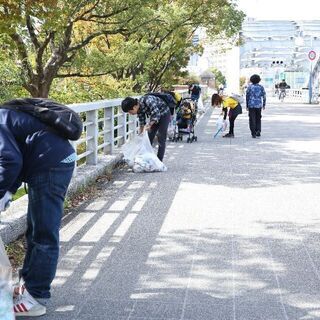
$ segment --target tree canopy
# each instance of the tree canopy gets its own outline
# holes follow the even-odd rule
[[[34,97],[46,97],[71,90],[84,92],[88,90],[93,93],[94,99],[107,97],[108,84],[116,84],[124,90],[139,92],[146,90],[154,90],[165,84],[173,83],[187,64],[191,53],[202,49],[191,44],[195,30],[200,27],[206,28],[207,32],[212,35],[222,34],[227,37],[235,36],[240,28],[244,15],[230,0],[194,0],[190,2],[179,0],[166,0],[162,1],[144,0],[43,0],[36,1],[26,0],[0,0],[0,57],[6,66],[6,70],[1,67],[0,72],[12,86],[19,86]],[[11,93],[0,93],[1,98]],[[90,94],[82,96],[90,99]]]

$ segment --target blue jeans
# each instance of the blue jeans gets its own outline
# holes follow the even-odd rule
[[[66,193],[68,187],[71,179],[74,167],[74,163],[59,163],[58,165],[27,179],[28,187],[28,195],[29,199],[27,217],[27,230],[26,234],[27,246],[27,250],[21,274],[25,282],[25,285],[29,293],[35,298],[50,298],[50,286],[55,276],[59,254],[59,230],[63,213],[63,206]]]
[[[199,98],[200,98],[200,94],[191,94],[191,100],[194,101],[198,102]]]

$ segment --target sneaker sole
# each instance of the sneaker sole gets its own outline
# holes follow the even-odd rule
[[[34,310],[30,310],[27,312],[23,312],[15,313],[15,316],[18,317],[27,317],[25,316],[32,317],[36,317],[41,316],[46,314],[46,308],[44,307],[40,307],[42,308],[34,308]]]

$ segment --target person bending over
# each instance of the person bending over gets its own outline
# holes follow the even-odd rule
[[[157,156],[161,162],[163,160],[166,146],[167,132],[168,127],[171,117],[170,108],[161,98],[147,94],[138,99],[127,97],[122,101],[121,105],[123,112],[138,116],[140,128],[139,131],[140,134],[147,130],[151,145],[157,133],[158,139],[158,151]],[[146,119],[149,118],[149,121],[147,125]]]
[[[223,119],[226,120],[228,114],[229,118],[229,132],[222,137],[229,138],[234,138],[234,124],[236,119],[238,115],[242,113],[242,108],[239,102],[232,98],[227,96],[221,96],[218,94],[213,94],[212,97],[212,106],[215,107],[220,107],[221,105],[222,109]]]

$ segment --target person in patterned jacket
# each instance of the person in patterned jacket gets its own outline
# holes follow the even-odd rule
[[[169,106],[161,98],[147,94],[138,99],[127,97],[123,100],[121,105],[123,112],[138,116],[140,129],[139,130],[140,134],[147,130],[151,145],[152,144],[156,134],[158,138],[158,151],[157,156],[161,162],[163,160],[166,146],[167,132],[168,127],[171,117]],[[149,120],[148,125],[146,121],[147,117]]]
[[[250,84],[246,92],[246,106],[249,113],[249,125],[252,137],[253,138],[260,137],[261,133],[261,127],[262,109],[265,110],[266,100],[266,94],[265,90],[263,86],[258,83],[261,81],[260,75],[255,74],[250,77],[251,86]]]

